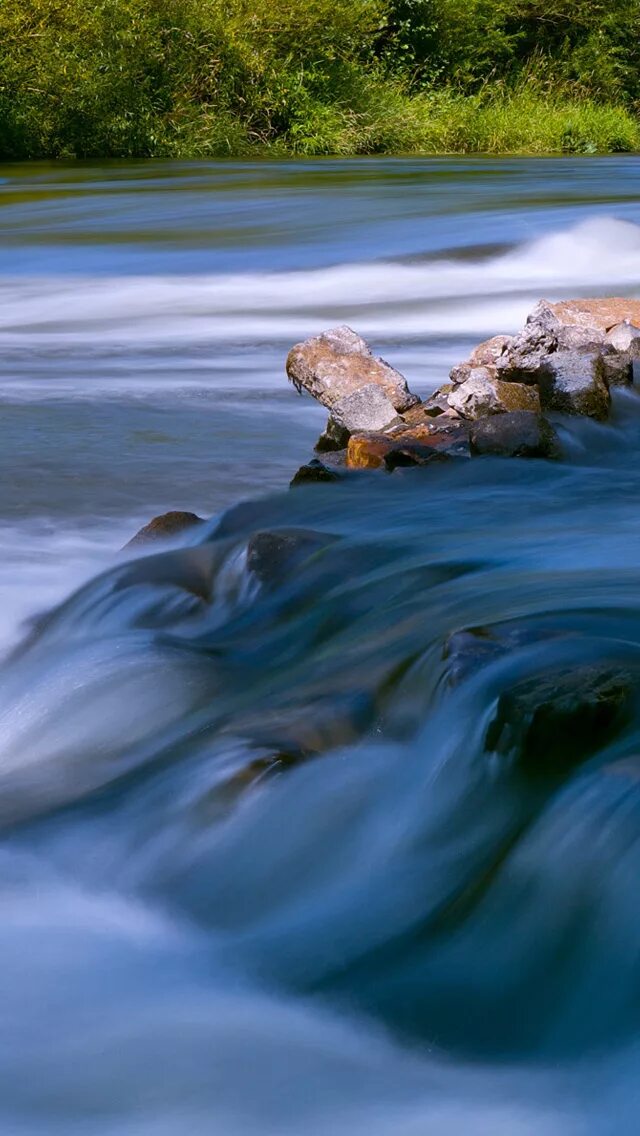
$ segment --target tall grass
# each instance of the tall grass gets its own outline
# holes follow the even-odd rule
[[[345,154],[412,152],[586,153],[640,149],[640,130],[634,108],[636,36],[622,52],[611,10],[638,7],[640,0],[611,0],[605,11],[600,0],[522,0],[516,9],[514,0],[0,0],[0,157],[11,159],[49,157],[203,157],[254,153]],[[566,31],[572,4],[580,35]],[[558,19],[563,32],[558,42],[553,37]],[[604,23],[614,29],[602,38]]]

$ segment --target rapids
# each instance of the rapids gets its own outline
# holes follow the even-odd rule
[[[610,665],[640,674],[640,397],[617,391],[610,423],[558,422],[567,458],[562,463],[485,459],[287,491],[287,482],[323,422],[317,408],[285,386],[281,359],[291,341],[339,320],[352,322],[423,392],[482,335],[515,328],[539,296],[640,292],[638,158],[565,161],[388,161],[128,167],[17,167],[0,170],[2,448],[0,668],[0,1131],[8,1136],[581,1136],[631,1136],[638,1130],[640,1051],[640,704],[635,697],[620,728],[564,768],[533,771],[492,750],[487,735],[501,695],[520,681]],[[117,551],[142,520],[167,507],[193,508],[211,519],[170,548]],[[260,562],[256,534],[286,529],[293,558]]]

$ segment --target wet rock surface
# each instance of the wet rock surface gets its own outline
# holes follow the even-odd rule
[[[331,453],[332,462],[327,455],[324,460],[314,458],[299,468],[290,483],[291,488],[307,483],[328,483],[340,481],[344,475],[341,470],[340,463],[335,459],[341,456],[342,452]]]
[[[132,539],[126,544],[126,548],[139,546],[159,541],[169,540],[203,523],[203,519],[192,512],[184,511],[170,511],[154,518],[134,535]]]
[[[548,421],[541,415],[526,411],[516,411],[479,420],[473,424],[470,434],[470,450],[473,455],[491,455],[507,457],[544,458],[555,459],[561,458],[561,448],[557,434]]]
[[[515,763],[525,771],[535,774],[557,774],[569,769],[612,741],[632,718],[640,675],[609,662],[561,670],[522,681],[500,696],[495,715],[486,732],[485,749]]]
[[[265,588],[279,587],[285,578],[293,573],[312,556],[328,547],[336,538],[329,534],[292,528],[257,532],[250,538],[247,548],[247,567]]]

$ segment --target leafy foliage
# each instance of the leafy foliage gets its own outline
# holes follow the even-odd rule
[[[420,149],[539,149],[583,151],[639,147],[634,105],[640,97],[640,0],[400,0],[90,0],[0,0],[0,155],[5,158],[241,155],[261,146],[277,153],[350,153]]]

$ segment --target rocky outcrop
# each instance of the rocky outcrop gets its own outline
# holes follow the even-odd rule
[[[335,328],[292,348],[287,361],[287,375],[299,391],[305,390],[330,410],[329,421],[315,448],[327,458],[310,462],[300,470],[292,482],[340,480],[348,470],[394,469],[406,465],[432,465],[435,452],[450,457],[485,455],[555,459],[561,455],[558,437],[544,413],[586,416],[602,421],[610,414],[611,388],[633,384],[635,362],[640,374],[640,300],[611,298],[538,303],[519,335],[497,335],[477,346],[466,361],[451,369],[450,380],[422,401],[410,391],[405,378],[382,359],[374,356],[365,341],[348,327]]]
[[[640,301],[617,298],[594,300],[564,301],[557,303],[541,301],[528,318],[522,332],[517,336],[496,336],[477,347],[468,360],[452,369],[451,376],[456,391],[450,396],[456,408],[475,400],[476,370],[482,367],[486,381],[529,385],[538,389],[542,409],[603,419],[607,416],[610,404],[609,387],[632,384],[634,359],[640,359]]]

